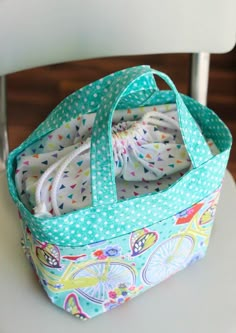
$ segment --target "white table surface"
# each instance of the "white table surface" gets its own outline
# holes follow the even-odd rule
[[[54,333],[75,333],[79,332],[86,333],[96,332],[109,333],[132,333],[155,332],[168,333],[172,332],[181,333],[236,333],[236,188],[231,176],[227,171],[225,179],[207,256],[202,260],[165,281],[129,302],[107,313],[90,320],[83,322],[51,304],[36,280],[31,268],[20,247],[20,238],[21,232],[15,207],[9,197],[4,173],[0,174],[0,311],[0,333]]]

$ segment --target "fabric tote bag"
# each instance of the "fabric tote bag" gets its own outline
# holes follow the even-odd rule
[[[147,290],[203,257],[206,253],[218,200],[231,145],[231,136],[228,129],[213,111],[187,96],[180,94],[168,76],[147,66],[139,66],[120,71],[103,78],[75,92],[63,100],[28,138],[9,155],[7,170],[10,193],[18,208],[23,230],[23,246],[26,254],[33,266],[42,286],[53,303],[73,315],[83,319],[91,318],[118,306]],[[153,75],[166,82],[170,90],[159,91]]]

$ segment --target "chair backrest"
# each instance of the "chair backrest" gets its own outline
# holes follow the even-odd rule
[[[236,4],[235,0],[167,0],[163,1],[157,0],[147,0],[143,1],[131,0],[27,0],[0,0],[0,75],[6,74],[25,69],[50,64],[74,60],[119,55],[152,54],[156,53],[197,52],[223,53],[228,51],[235,45],[235,20]]]

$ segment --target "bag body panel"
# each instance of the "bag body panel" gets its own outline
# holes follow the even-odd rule
[[[201,258],[205,255],[210,237],[216,206],[219,198],[220,188],[218,190],[188,209],[158,223],[153,224],[151,228],[143,228],[113,239],[78,247],[65,247],[39,241],[34,238],[25,224],[24,230],[25,246],[26,254],[33,264],[42,285],[53,303],[71,313],[83,319],[90,318],[113,308],[125,302],[157,284]]]

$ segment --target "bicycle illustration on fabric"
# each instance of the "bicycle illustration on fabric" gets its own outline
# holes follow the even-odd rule
[[[207,248],[212,227],[213,218],[215,213],[216,203],[214,200],[213,204],[206,210],[202,214],[198,213],[204,205],[203,203],[196,204],[195,206],[184,212],[176,216],[176,225],[187,225],[184,229],[171,237],[159,245],[151,255],[148,260],[142,274],[142,278],[146,284],[150,285],[158,283],[164,280],[189,264],[199,259],[204,256],[206,248]],[[194,255],[192,255],[194,251]]]
[[[154,285],[164,280],[193,262],[203,257],[207,249],[217,202],[219,195],[218,190],[203,201],[178,214],[173,218],[162,221],[162,232],[158,232],[161,224],[153,224],[151,230],[147,228],[140,229],[118,239],[96,243],[81,247],[81,254],[76,247],[76,254],[72,247],[59,247],[54,245],[33,240],[30,231],[26,229],[25,245],[26,251],[32,262],[42,284],[53,302],[59,305],[72,314],[83,319],[111,309],[125,302]]]

